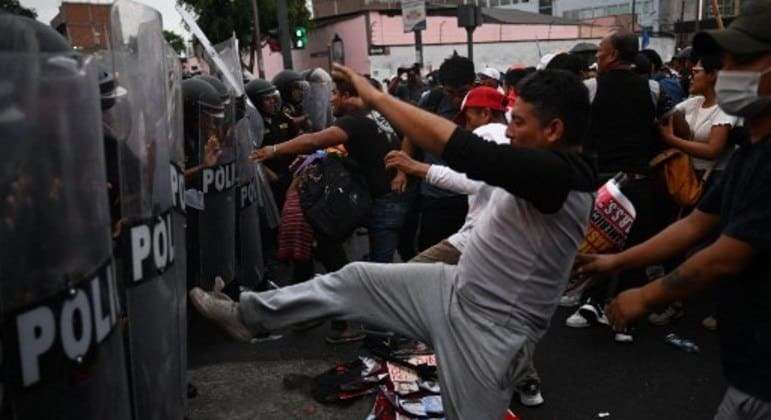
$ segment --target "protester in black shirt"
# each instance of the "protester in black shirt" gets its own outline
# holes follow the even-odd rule
[[[656,231],[654,179],[649,174],[649,162],[653,157],[656,142],[655,131],[655,105],[649,80],[635,73],[632,65],[638,55],[638,40],[636,35],[619,28],[607,36],[601,41],[597,55],[599,77],[585,81],[592,100],[592,113],[587,141],[589,151],[596,152],[601,183],[611,179],[619,172],[625,172],[629,179],[622,191],[635,207],[636,218],[626,242],[627,248],[640,243],[651,237]],[[604,307],[606,300],[620,291],[647,281],[644,269],[621,273],[616,281],[600,283],[586,293],[588,300],[572,315],[565,321],[568,326],[576,328],[583,327],[596,323],[605,323]],[[616,332],[615,337],[616,342],[628,343],[634,341],[630,332]]]
[[[369,228],[370,242],[370,260],[376,262],[392,262],[398,239],[398,234],[406,213],[406,202],[402,196],[389,190],[393,174],[386,171],[383,163],[385,156],[389,151],[398,149],[398,136],[392,127],[377,111],[365,109],[355,90],[346,82],[335,79],[335,87],[332,94],[333,111],[337,119],[333,127],[314,133],[304,134],[286,142],[263,147],[253,153],[253,160],[268,161],[285,156],[292,156],[339,145],[344,145],[351,159],[356,162],[366,179],[373,201],[372,215]]]
[[[422,251],[438,243],[458,230],[464,223],[468,207],[467,200],[465,196],[421,182],[419,198],[417,205],[420,214],[419,219],[418,250]],[[444,61],[439,70],[439,76],[442,87],[434,89],[425,94],[418,105],[423,109],[450,120],[457,116],[463,99],[472,86],[476,77],[473,62],[464,57],[454,55]],[[399,192],[408,192],[407,176],[399,171],[392,182],[392,190]],[[402,143],[402,149],[408,156],[415,156],[421,152],[406,137]],[[440,157],[429,152],[422,152],[423,162],[431,164],[447,165]],[[406,249],[403,254],[400,247],[400,253],[403,259],[411,259],[415,254]],[[411,232],[404,232],[408,242],[414,234]]]
[[[717,287],[719,330],[723,369],[729,386],[715,420],[758,420],[771,418],[771,283],[771,167],[768,163],[771,159],[771,25],[771,3],[752,1],[744,4],[743,13],[724,31],[702,32],[695,37],[694,46],[700,55],[721,49],[725,52],[723,69],[719,72],[716,90],[718,102],[727,113],[745,118],[751,134],[751,142],[735,152],[721,180],[707,193],[695,211],[648,241],[617,255],[584,255],[577,259],[578,271],[585,274],[611,273],[623,269],[648,265],[684,253],[717,231],[721,234],[712,244],[696,253],[671,273],[641,288],[631,289],[621,294],[609,305],[608,318],[614,329],[620,330],[655,307],[680,299],[713,285]]]

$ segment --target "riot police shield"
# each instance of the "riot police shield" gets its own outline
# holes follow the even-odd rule
[[[250,135],[249,122],[245,117],[237,123],[235,131],[237,144],[237,158],[238,188],[236,192],[237,208],[238,212],[237,220],[238,228],[237,232],[238,262],[238,272],[240,284],[251,289],[258,289],[262,287],[264,265],[262,251],[259,220],[258,186],[255,165],[249,157],[254,148]]]
[[[320,131],[329,127],[332,123],[331,98],[333,83],[331,76],[323,68],[316,68],[308,73],[306,80],[309,85],[309,90],[307,94],[303,96],[303,108],[307,115],[311,123],[312,131]]]
[[[180,396],[187,383],[181,383],[186,366],[180,355],[180,326],[186,319],[180,319],[180,299],[184,299],[185,290],[178,289],[176,265],[176,248],[185,246],[174,235],[172,216],[172,185],[169,167],[171,160],[169,139],[170,123],[166,93],[170,82],[165,63],[166,52],[160,13],[150,7],[127,0],[120,0],[112,6],[111,17],[113,62],[118,80],[126,90],[126,99],[129,106],[130,130],[124,144],[119,147],[121,227],[118,250],[120,274],[126,303],[125,310],[128,322],[128,351],[133,410],[136,419],[181,419],[184,415],[184,406]]]
[[[0,49],[0,140],[3,146],[0,162],[0,342],[1,413],[3,418],[24,419],[60,418],[65,419],[130,419],[130,410],[122,332],[119,326],[119,299],[112,255],[97,70],[91,61],[72,53],[37,53],[42,47],[20,18],[4,14],[0,19],[3,34]],[[21,42],[14,47],[6,41]]]
[[[187,364],[187,285],[186,246],[182,245],[186,242],[185,226],[186,222],[185,191],[185,182],[184,167],[185,163],[184,144],[184,121],[181,85],[182,79],[182,69],[178,54],[166,43],[166,71],[168,76],[167,101],[168,133],[170,157],[170,175],[172,199],[172,236],[178,246],[174,247],[175,256],[174,275],[176,291],[178,297],[177,306],[179,323],[178,327],[180,363],[181,367],[179,383],[181,386],[178,393],[183,409],[187,404],[187,393],[186,386],[188,379],[186,368]]]
[[[228,132],[225,106],[219,93],[208,83],[201,79],[196,78],[183,81],[183,90],[185,105],[185,142],[188,179],[189,183],[186,198],[188,221],[187,241],[190,245],[187,253],[189,286],[197,286],[211,291],[216,277],[221,277],[227,284],[235,278],[235,218],[236,214],[235,197],[236,178],[234,136]]]

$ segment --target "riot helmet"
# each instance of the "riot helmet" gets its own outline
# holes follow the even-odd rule
[[[254,79],[247,84],[245,88],[246,94],[249,99],[252,103],[262,115],[267,117],[276,114],[280,108],[280,95],[278,89],[271,82],[261,79]]]
[[[277,88],[284,102],[293,105],[302,105],[303,97],[307,94],[308,88],[308,83],[303,79],[302,75],[292,70],[283,70],[276,75],[272,80],[272,84]]]

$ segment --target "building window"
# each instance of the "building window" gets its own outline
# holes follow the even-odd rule
[[[734,0],[717,0],[718,8],[720,12],[721,16],[734,16]],[[704,11],[705,17],[709,18],[713,18],[714,16],[712,7],[711,2],[704,2]]]
[[[539,13],[545,15],[552,15],[553,11],[553,1],[551,0],[540,0],[539,5]]]

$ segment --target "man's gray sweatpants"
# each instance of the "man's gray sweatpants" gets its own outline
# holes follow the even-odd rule
[[[391,264],[353,263],[336,272],[320,276],[304,283],[261,293],[246,292],[241,294],[239,305],[241,317],[245,324],[252,329],[279,330],[300,322],[316,319],[339,319],[369,323],[430,344],[436,353],[445,414],[448,419],[500,420],[508,407],[512,396],[517,369],[516,355],[529,339],[521,332],[515,330],[456,292],[456,267],[443,264]]]

